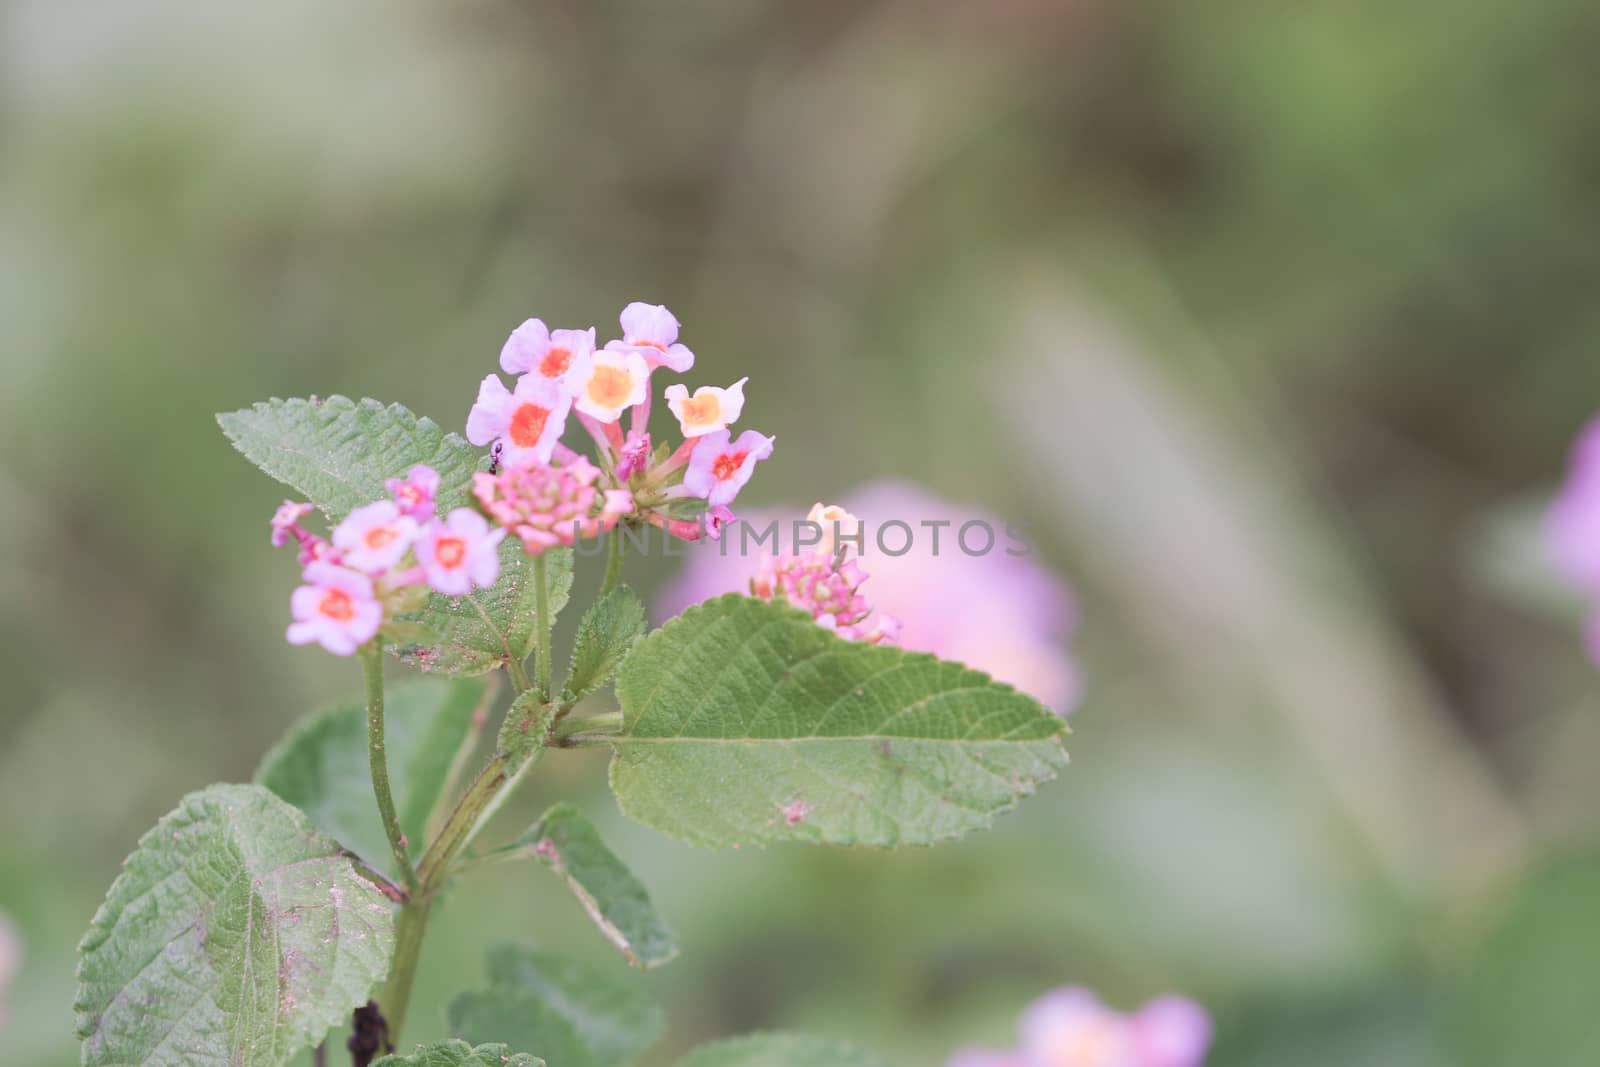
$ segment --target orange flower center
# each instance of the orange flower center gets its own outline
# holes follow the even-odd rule
[[[666,346],[657,341],[645,340],[640,339],[630,342],[634,347],[645,347],[665,352]]]
[[[712,466],[712,475],[720,481],[727,481],[733,478],[742,467],[749,452],[738,452],[736,453],[725,453],[718,456]]]
[[[682,403],[683,422],[687,425],[698,427],[719,423],[721,414],[719,398],[714,394],[708,394],[703,397],[686,398]]]
[[[625,370],[611,366],[599,365],[594,368],[594,372],[587,386],[588,396],[597,406],[608,408],[619,408],[626,405],[632,394],[634,383],[632,376]]]
[[[330,589],[325,592],[318,606],[318,610],[323,616],[338,622],[349,622],[355,615],[355,606],[352,597],[342,590]]]
[[[524,403],[515,410],[510,423],[508,436],[513,444],[520,448],[535,448],[543,435],[551,410],[532,403]]]
[[[394,530],[386,526],[375,526],[368,529],[363,536],[363,540],[367,548],[375,551],[383,549],[395,541],[398,535]]]
[[[569,369],[572,359],[572,352],[565,348],[551,347],[539,365],[539,370],[542,375],[549,378],[559,378]]]
[[[422,490],[410,484],[403,484],[395,493],[397,501],[409,509],[421,505],[423,496]]]
[[[447,537],[438,538],[435,548],[435,558],[440,565],[449,568],[455,568],[461,566],[467,556],[467,548],[465,540],[459,537]]]

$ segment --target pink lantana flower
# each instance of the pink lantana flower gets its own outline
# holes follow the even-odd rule
[[[1035,1067],[1018,1054],[987,1049],[971,1048],[958,1051],[947,1063],[947,1067]]]
[[[1124,1016],[1108,1008],[1086,989],[1074,987],[1055,991],[1040,998],[1025,1011],[1020,1024],[1022,1051],[1028,1062],[1050,1067],[1144,1067],[1139,1058],[1132,1025]]]
[[[499,441],[503,462],[512,466],[523,466],[534,463],[548,463],[565,426],[572,401],[569,391],[560,383],[537,374],[527,374],[519,378],[514,391],[508,391],[499,378],[492,374],[485,377],[467,420],[466,435],[470,442],[481,447]]]
[[[637,433],[630,433],[619,455],[615,472],[618,482],[627,482],[635,473],[643,471],[649,467],[652,450],[652,441],[649,432]]]
[[[1180,996],[1164,996],[1148,1002],[1131,1019],[1141,1067],[1200,1067],[1210,1046],[1213,1034],[1211,1021],[1205,1011],[1193,1001]]]
[[[708,509],[703,516],[703,521],[706,534],[709,539],[715,542],[720,541],[724,530],[730,525],[738,521],[737,516],[726,505],[718,505]]]
[[[414,547],[417,561],[429,586],[441,593],[458,596],[468,594],[474,586],[487,589],[494,584],[499,574],[498,546],[507,534],[505,528],[491,530],[484,516],[468,508],[456,508],[444,520],[435,519],[424,528]]]
[[[435,500],[440,480],[438,473],[430,466],[419,464],[410,469],[405,479],[387,479],[385,484],[402,513],[419,521],[432,517],[435,507]]]
[[[882,617],[872,618],[873,606],[859,590],[868,577],[857,559],[840,561],[827,554],[812,552],[804,556],[765,556],[759,573],[750,583],[750,594],[763,599],[781,599],[809,613],[818,624],[844,638],[872,644],[893,642],[899,631],[899,621]]]
[[[509,374],[535,374],[558,382],[567,383],[574,368],[595,351],[595,332],[592,327],[586,330],[548,329],[542,320],[531,317],[513,331],[503,347],[500,356],[500,366]]]
[[[687,494],[706,500],[710,506],[730,505],[753,474],[756,463],[772,456],[775,439],[751,430],[744,431],[735,442],[726,429],[699,438],[685,473],[683,487]]]
[[[956,1053],[946,1067],[1201,1067],[1211,1040],[1211,1023],[1202,1008],[1183,997],[1158,997],[1130,1017],[1105,1006],[1094,994],[1079,986],[1055,990],[1034,1001],[1024,1012],[1020,1024],[1020,1048],[1009,1051],[969,1049]]]
[[[396,566],[411,547],[418,530],[417,520],[401,513],[399,506],[392,501],[382,500],[353,510],[332,532],[333,546],[339,550],[346,566],[370,574],[380,573]]]
[[[354,654],[358,647],[375,637],[382,623],[384,608],[375,596],[372,580],[364,574],[326,562],[315,562],[306,567],[303,577],[306,584],[295,589],[291,597],[291,612],[294,619],[286,631],[289,643],[299,645],[316,642],[331,653],[343,656]]]
[[[271,544],[275,547],[282,547],[299,529],[299,521],[315,509],[311,503],[285,500],[275,512],[270,521],[271,531]]]
[[[588,538],[614,527],[620,518],[633,510],[633,494],[625,490],[595,488],[601,472],[585,458],[579,457],[565,466],[536,465],[522,468],[507,468],[494,475],[481,472],[474,474],[473,493],[486,513],[521,539],[528,553],[536,555],[555,545],[572,545],[579,537]]]
[[[708,386],[697,388],[692,397],[685,386],[679,383],[668,386],[664,394],[673,415],[678,419],[683,436],[688,440],[724,430],[738,419],[744,404],[743,387],[749,378],[742,378],[726,389]]]
[[[676,373],[684,373],[693,367],[694,355],[685,345],[677,343],[680,327],[679,322],[665,306],[632,301],[621,313],[620,324],[624,335],[622,340],[609,342],[605,348],[614,351],[637,351],[650,361],[651,366],[663,366]]]
[[[624,411],[643,402],[649,394],[649,368],[643,356],[632,350],[606,351],[595,353],[575,365],[572,373],[573,403],[577,410],[603,424],[616,423]]]
[[[841,502],[865,523],[866,568],[871,572],[870,600],[902,623],[899,646],[966,663],[1015,686],[1063,715],[1079,700],[1082,682],[1068,647],[1079,618],[1075,599],[1062,580],[1007,537],[1003,518],[938,498],[921,487],[905,482],[884,482],[853,490]],[[776,519],[789,551],[795,512],[741,513],[741,524],[725,533],[722,550],[689,553],[680,577],[651,602],[663,620],[698,602],[728,592],[745,591],[765,552],[744,531],[759,530]],[[957,539],[964,523],[985,522],[1000,535],[992,551],[975,556],[963,552]],[[885,529],[898,519],[914,531],[902,555],[890,555],[879,548],[879,534],[894,551],[906,544],[904,532]],[[845,519],[838,529],[853,553],[856,524]],[[968,542],[982,541],[975,529]],[[695,454],[709,442],[701,438]]]

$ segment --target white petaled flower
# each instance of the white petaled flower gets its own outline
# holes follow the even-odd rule
[[[739,418],[744,404],[743,387],[749,378],[742,378],[726,389],[704,385],[690,395],[686,387],[678,382],[668,386],[664,394],[671,412],[678,420],[682,434],[687,440],[724,430]]]
[[[602,423],[616,423],[624,411],[643,402],[648,394],[649,382],[649,368],[643,356],[634,351],[605,351],[595,353],[576,364],[572,373],[573,407]]]

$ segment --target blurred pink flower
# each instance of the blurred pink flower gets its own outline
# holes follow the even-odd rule
[[[405,479],[389,479],[384,483],[401,512],[419,521],[425,521],[433,516],[435,508],[435,499],[440,482],[440,477],[435,469],[425,464],[417,464],[409,470]]]
[[[1106,1006],[1092,992],[1081,987],[1065,987],[1046,994],[1027,1006],[1019,1022],[1020,1048],[1010,1052],[963,1050],[952,1058],[946,1067],[1200,1067],[1211,1041],[1211,1023],[1202,1008],[1183,997],[1167,996],[1151,1001],[1133,1015],[1125,1015]]]
[[[1547,535],[1554,561],[1566,576],[1589,591],[1600,592],[1600,418],[1596,418],[1585,427],[1571,451],[1566,480],[1547,517]]]
[[[381,500],[352,510],[333,530],[331,538],[334,546],[340,551],[347,566],[366,573],[376,575],[397,565],[409,550],[418,531],[416,520],[402,513],[399,506],[391,500]]]
[[[305,536],[299,525],[299,520],[314,511],[314,506],[310,503],[285,500],[275,512],[270,521],[271,533],[271,543],[275,548],[285,545],[290,537],[294,536],[303,542]]]
[[[959,507],[907,482],[882,482],[846,493],[842,505],[867,525],[863,564],[872,576],[863,588],[876,607],[900,620],[899,646],[966,663],[1013,685],[1064,715],[1078,701],[1080,680],[1066,647],[1076,623],[1076,605],[1068,589],[1056,576],[1027,555],[1008,555],[1018,544],[1005,536],[1006,524],[981,511]],[[769,549],[749,546],[750,555],[741,555],[741,529],[730,526],[720,547],[691,553],[682,572],[656,601],[667,616],[721,593],[745,591]],[[962,526],[974,522],[986,522],[998,535],[990,551],[968,556],[956,541]],[[875,538],[885,523],[906,522],[913,532],[908,551],[898,557],[879,550]],[[759,531],[776,514],[743,515],[743,521]],[[906,538],[895,527],[883,538],[895,551]],[[792,551],[787,524],[798,511],[783,512],[784,551]],[[967,547],[977,550],[983,538],[971,536]],[[852,528],[847,524],[841,533],[848,539]]]
[[[1600,595],[1600,416],[1584,427],[1571,452],[1566,481],[1546,516],[1546,536],[1552,560],[1559,571],[1587,594]],[[1600,610],[1595,610],[1586,629],[1587,642],[1591,657],[1600,662]]]
[[[23,957],[23,947],[21,938],[16,928],[4,914],[0,914],[0,1033],[4,1032],[7,1026],[8,1012],[8,998],[11,985],[20,970]]]

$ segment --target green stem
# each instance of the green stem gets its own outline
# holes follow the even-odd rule
[[[533,687],[522,662],[511,658],[507,663],[507,670],[514,684],[520,693],[525,693]]]
[[[620,582],[623,561],[622,540],[619,528],[613,528],[608,534],[608,560],[603,582],[599,596],[603,598],[614,590]]]
[[[534,579],[536,586],[536,611],[538,630],[538,645],[536,651],[536,685],[541,701],[549,701],[551,692],[552,656],[550,646],[553,621],[550,614],[547,566],[544,554],[534,555]]]
[[[390,1046],[398,1047],[398,1039],[404,1024],[432,900],[425,898],[412,898],[402,906],[396,927],[394,952],[391,961],[389,976],[380,995],[379,1008],[387,1027]]]
[[[367,698],[368,750],[371,779],[380,815],[405,888],[413,896],[418,888],[417,876],[410,861],[393,799],[388,773],[385,737],[385,720],[382,641],[375,639],[362,649]]]

